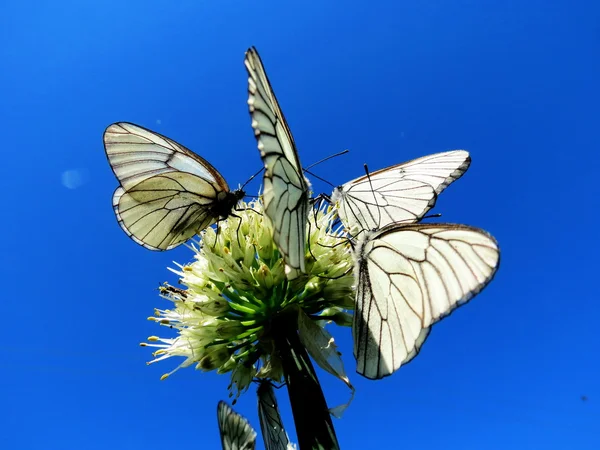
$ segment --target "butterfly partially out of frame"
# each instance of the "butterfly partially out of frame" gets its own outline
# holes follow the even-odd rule
[[[217,411],[217,416],[223,450],[254,450],[256,442],[256,432],[250,425],[246,419],[234,411],[226,402],[219,401]]]
[[[274,390],[269,381],[261,381],[257,390],[258,402],[258,410],[261,429],[266,450],[286,450],[291,447],[288,436],[283,426]]]
[[[253,129],[258,142],[258,146],[265,169],[263,180],[263,198],[265,214],[273,225],[274,231],[273,238],[281,253],[286,264],[286,276],[291,280],[305,272],[306,234],[309,205],[309,183],[304,176],[292,134],[281,110],[257,51],[253,46],[246,52],[245,63],[248,74],[249,109],[251,116]]]
[[[238,202],[246,195],[242,189],[231,191],[223,177],[209,162],[180,144],[160,134],[131,123],[120,122],[110,125],[104,133],[104,144],[109,163],[120,184],[113,195],[113,206],[119,225],[135,242],[150,250],[169,250],[183,243],[205,228],[230,215]]]

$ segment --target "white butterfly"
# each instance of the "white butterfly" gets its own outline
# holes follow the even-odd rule
[[[427,337],[432,325],[469,300],[487,285],[497,270],[499,262],[499,249],[496,241],[486,231],[464,225],[446,224],[415,224],[434,206],[438,195],[450,184],[464,174],[470,163],[469,154],[462,149],[427,156],[381,170],[351,181],[335,189],[332,197],[342,222],[351,235],[357,237],[355,251],[356,300],[353,326],[354,354],[357,360],[357,371],[368,378],[377,379],[389,375],[416,356]]]
[[[362,230],[371,230],[395,222],[411,223],[420,220],[435,204],[437,197],[446,187],[465,173],[470,164],[469,153],[463,150],[456,150],[430,155],[373,172],[348,182],[334,189],[331,199],[336,205],[339,217],[350,234],[355,236]]]
[[[360,239],[355,251],[357,283],[356,292],[356,307],[353,326],[354,352],[357,362],[357,372],[368,378],[378,379],[389,375],[416,356],[428,335],[431,326],[468,301],[488,284],[498,269],[500,254],[496,240],[485,231],[465,225],[443,224],[391,224],[379,230],[366,232]]]
[[[249,77],[249,97],[248,102],[253,127],[261,157],[265,166],[263,200],[266,214],[274,228],[274,240],[280,251],[286,264],[286,276],[291,280],[305,272],[306,225],[308,220],[309,198],[309,183],[304,176],[292,135],[278,103],[256,48],[250,48],[246,53],[245,64]]]
[[[260,424],[266,450],[287,450],[291,446],[288,435],[284,429],[273,387],[269,381],[262,381],[259,385],[257,392],[258,398],[258,409]]]
[[[246,419],[234,411],[227,403],[220,401],[218,404],[217,415],[223,450],[254,450],[256,442],[256,432],[250,425]]]
[[[361,236],[355,249],[357,286],[355,312],[353,327],[354,354],[357,360],[357,372],[370,379],[378,379],[389,375],[416,356],[429,333],[431,326],[468,301],[488,284],[496,272],[499,262],[499,248],[494,238],[482,230],[465,225],[445,224],[404,224],[392,223],[379,230],[366,232]]]
[[[183,243],[205,228],[230,215],[238,202],[245,194],[242,188],[231,192],[223,177],[210,163],[185,147],[166,137],[137,125],[122,122],[109,125],[104,134],[105,149],[110,164],[120,184],[113,196],[113,206],[119,225],[137,243],[151,250],[169,250]]]

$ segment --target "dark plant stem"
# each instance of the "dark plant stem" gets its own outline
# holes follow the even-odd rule
[[[281,316],[275,319],[272,324],[272,333],[279,358],[281,359],[297,433],[299,450],[338,450],[339,446],[331,418],[321,387],[314,369],[306,350],[300,341],[297,330],[297,315],[293,314],[285,317]]]

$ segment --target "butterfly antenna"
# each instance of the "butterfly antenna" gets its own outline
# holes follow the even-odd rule
[[[442,217],[442,214],[440,213],[437,213],[433,214],[427,215],[421,218],[421,220],[425,219],[436,218]]]
[[[304,167],[302,172],[307,173],[325,183],[335,188],[333,184],[319,176],[308,170],[315,166],[335,157],[342,155],[349,152],[349,150],[347,149],[322,159],[312,164],[305,168]]]
[[[243,190],[245,186],[249,183],[257,176],[266,169],[263,166],[260,170],[253,175],[242,185],[240,189]]]
[[[307,171],[313,167],[335,157],[340,156],[349,152],[349,150],[347,149],[332,155],[326,157],[314,163],[303,169],[305,171]]]
[[[333,187],[337,187],[333,185],[333,184],[321,177],[306,169],[303,169],[304,172],[309,174],[314,177]]]
[[[372,182],[367,164],[365,162],[364,167],[369,184],[371,188],[371,193],[372,191],[375,203],[375,204],[379,218],[378,221],[378,226],[381,222],[381,215],[380,210],[377,199],[374,189],[372,185]]]

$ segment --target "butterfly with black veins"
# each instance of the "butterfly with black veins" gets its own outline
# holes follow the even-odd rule
[[[135,242],[150,250],[169,250],[185,242],[196,234],[220,220],[231,216],[236,205],[245,195],[244,189],[230,190],[224,178],[209,162],[180,144],[160,134],[131,123],[122,122],[109,125],[104,134],[104,142],[107,158],[120,185],[113,194],[113,206],[119,225]]]
[[[266,380],[261,380],[257,389],[258,403],[258,410],[261,429],[266,450],[286,450],[292,447],[289,441],[289,437],[284,429],[276,398],[275,393],[270,381]]]
[[[415,357],[429,334],[431,326],[471,299],[490,282],[498,268],[500,255],[498,245],[494,238],[484,231],[470,226],[451,224],[410,224],[392,223],[379,230],[363,232],[355,249],[356,300],[353,327],[354,352],[357,362],[357,372],[371,379],[378,379],[389,375]]]
[[[387,376],[415,357],[429,334],[431,326],[468,301],[485,287],[493,277],[499,265],[499,248],[494,238],[482,230],[464,225],[446,224],[416,224],[435,204],[438,195],[454,181],[462,176],[471,164],[469,154],[462,149],[427,156],[374,172],[351,181],[335,189],[331,197],[342,223],[353,237],[356,287],[356,295],[353,325],[354,354],[357,360],[357,372],[368,378],[377,379]]]
[[[348,182],[334,189],[330,200],[335,204],[341,221],[352,236],[356,236],[363,230],[373,230],[394,222],[410,223],[419,221],[434,206],[438,196],[446,187],[465,173],[470,164],[470,154],[462,149],[426,156],[373,172]]]
[[[226,402],[219,401],[217,411],[217,416],[223,450],[254,450],[256,442],[256,432],[250,425],[246,419],[234,411]]]
[[[310,184],[304,176],[292,134],[281,110],[257,51],[253,46],[245,54],[245,64],[248,74],[248,104],[255,136],[258,142],[258,146],[265,169],[263,180],[263,201],[266,215],[273,225],[273,239],[282,255],[286,265],[286,277],[291,280],[306,272],[305,267],[306,245],[306,231],[308,220]]]

